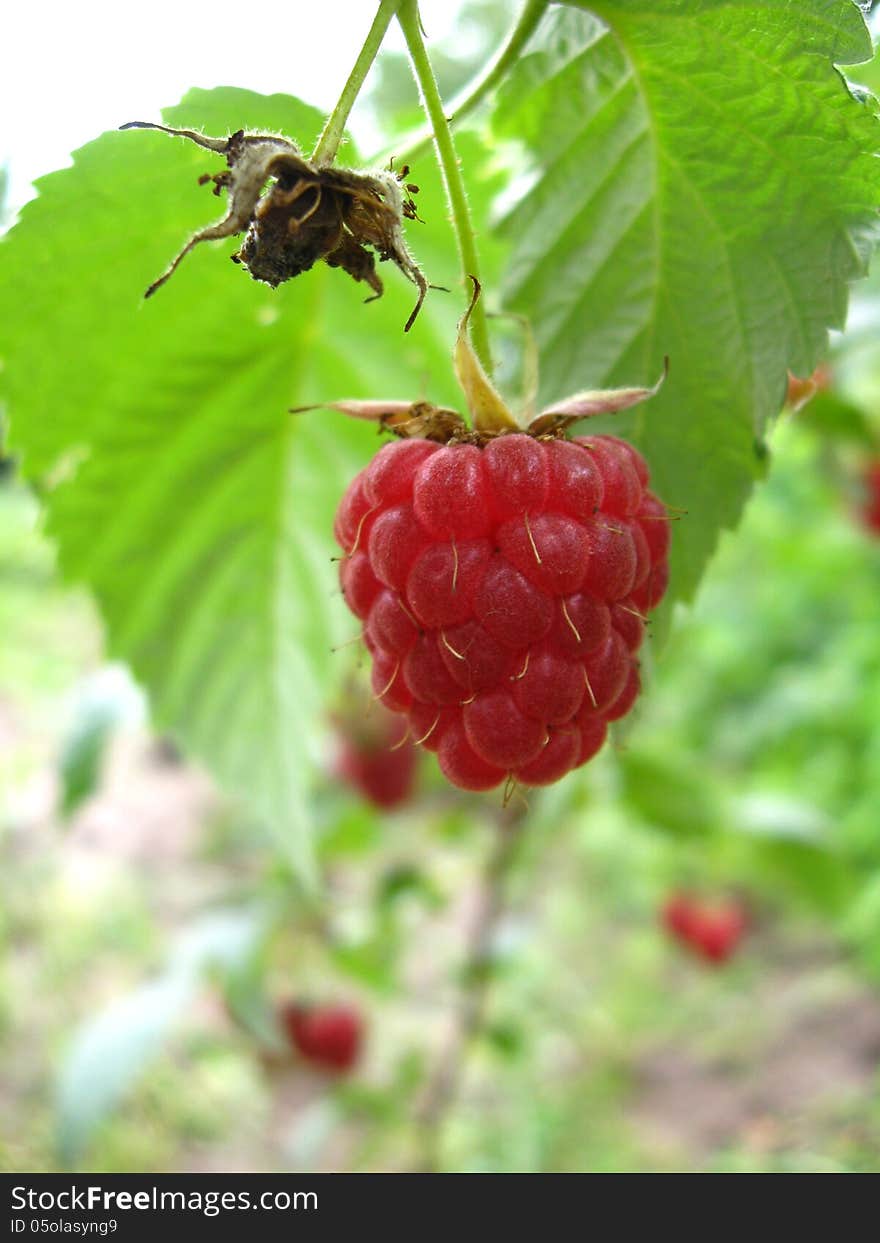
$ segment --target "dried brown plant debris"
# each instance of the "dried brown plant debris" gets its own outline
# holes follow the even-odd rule
[[[365,281],[373,292],[371,300],[382,295],[383,285],[376,269],[376,260],[391,260],[418,289],[418,301],[404,328],[408,331],[421,308],[428,286],[424,275],[409,252],[403,234],[403,219],[417,219],[410,195],[416,187],[402,183],[408,170],[364,172],[344,168],[320,167],[303,158],[295,143],[285,137],[238,131],[225,138],[215,138],[187,129],[178,129],[147,122],[130,122],[121,129],[152,129],[185,138],[226,158],[227,169],[200,177],[201,184],[212,182],[215,194],[228,193],[228,211],[222,219],[196,232],[146,293],[148,298],[169,279],[184,257],[199,243],[245,233],[244,242],[232,259],[247,268],[253,278],[274,287],[309,270],[319,260],[345,271],[357,281]]]

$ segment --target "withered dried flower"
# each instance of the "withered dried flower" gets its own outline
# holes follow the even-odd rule
[[[147,122],[131,122],[121,127],[151,129],[185,138],[226,157],[227,170],[200,178],[201,183],[213,182],[215,195],[226,189],[229,209],[223,219],[196,232],[160,277],[146,291],[147,298],[169,279],[183,258],[200,242],[246,233],[243,244],[233,259],[247,268],[253,277],[274,287],[310,269],[319,260],[343,269],[357,281],[366,281],[376,298],[382,295],[383,287],[374,260],[391,260],[419,290],[417,303],[404,328],[408,332],[421,307],[429,285],[409,252],[403,234],[403,218],[416,218],[410,194],[416,187],[401,184],[402,176],[391,171],[359,172],[349,169],[316,166],[303,158],[294,142],[284,137],[238,131],[225,138],[213,138],[191,130],[173,128]]]

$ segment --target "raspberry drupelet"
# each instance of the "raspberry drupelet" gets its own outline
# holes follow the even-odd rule
[[[349,486],[336,515],[335,535],[343,551],[340,583],[349,608],[362,622],[365,643],[371,654],[373,692],[387,707],[408,717],[414,739],[435,753],[449,782],[469,791],[487,790],[511,778],[530,786],[551,784],[598,753],[610,723],[630,711],[640,691],[638,659],[646,615],[663,597],[668,581],[669,523],[664,505],[650,492],[648,466],[635,448],[614,436],[600,435],[555,440],[511,431],[477,444],[408,439],[387,444]]]

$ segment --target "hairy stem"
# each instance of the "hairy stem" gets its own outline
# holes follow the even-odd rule
[[[516,61],[548,8],[550,0],[525,0],[521,13],[504,43],[483,71],[452,100],[447,110],[451,122],[457,123],[476,109],[504,78]],[[401,162],[411,162],[417,159],[430,144],[434,134],[429,126],[403,139],[398,156]]]
[[[479,265],[476,243],[462,175],[448,122],[431,64],[422,37],[417,0],[402,0],[398,13],[398,18],[407,46],[414,74],[431,127],[458,244],[464,283],[468,285],[470,276],[479,279]],[[472,345],[488,375],[492,372],[486,316],[481,299],[474,308],[469,322]]]
[[[463,984],[448,1036],[429,1075],[416,1115],[422,1168],[429,1171],[437,1167],[444,1120],[454,1103],[468,1047],[482,1029],[491,979],[491,947],[505,904],[506,882],[522,836],[521,823],[525,816],[525,807],[514,812],[506,812],[496,830],[497,835],[486,862],[480,889],[478,910],[469,934],[463,969]]]
[[[313,163],[320,166],[332,164],[336,157],[348,118],[374,60],[380,48],[392,19],[399,9],[401,0],[381,0],[380,4],[363,46],[335,107],[326,123],[311,157]]]

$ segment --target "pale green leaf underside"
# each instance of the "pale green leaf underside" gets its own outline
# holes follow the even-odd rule
[[[96,1126],[116,1107],[160,1049],[186,1011],[204,977],[213,969],[230,976],[252,955],[263,928],[259,913],[242,910],[217,910],[205,916],[182,934],[164,974],[134,991],[116,998],[107,1008],[93,1015],[75,1032],[59,1071],[56,1102],[58,1141],[61,1159],[67,1164],[78,1163]]]
[[[526,141],[535,179],[502,227],[513,243],[507,283],[508,304],[532,317],[539,340],[545,401],[587,385],[649,383],[669,355],[670,377],[657,399],[615,422],[635,437],[648,456],[657,489],[667,502],[689,510],[674,532],[672,598],[690,598],[722,528],[734,525],[762,463],[761,435],[782,402],[787,368],[807,375],[826,349],[828,328],[844,325],[848,281],[863,273],[862,238],[880,203],[877,120],[869,107],[854,100],[833,64],[866,59],[872,52],[862,18],[849,0],[693,0],[594,0],[592,15],[569,8],[552,12],[503,93],[495,124],[501,135]]]
[[[332,672],[332,646],[356,634],[356,623],[340,609],[331,522],[342,489],[377,445],[373,428],[324,411],[292,416],[287,408],[325,400],[371,396],[455,402],[450,360],[458,299],[436,292],[407,339],[402,330],[416,292],[390,264],[381,265],[387,295],[364,308],[365,288],[323,265],[274,292],[228,262],[236,242],[199,247],[148,304],[141,296],[193,229],[221,215],[224,203],[196,184],[197,175],[223,167],[210,153],[166,135],[138,131],[106,135],[77,153],[74,168],[48,176],[0,251],[0,386],[11,416],[11,444],[29,477],[45,486],[46,519],[66,575],[91,587],[105,619],[110,652],[127,661],[150,692],[156,719],[280,830],[293,853],[303,857],[306,796]],[[165,115],[168,122],[222,134],[240,126],[286,132],[308,147],[321,124],[318,113],[291,99],[225,89],[195,93]],[[412,227],[414,248],[433,283],[454,286],[456,276],[440,186],[429,167],[418,167],[422,211],[432,225]]]

